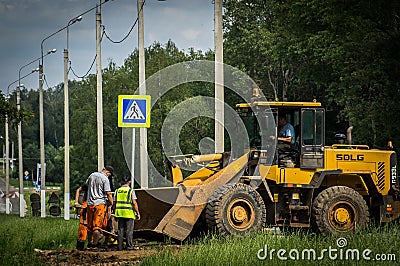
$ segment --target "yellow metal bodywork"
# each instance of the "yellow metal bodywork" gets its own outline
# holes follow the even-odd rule
[[[207,162],[206,167],[203,167],[186,178],[184,180],[180,167],[176,164],[171,164],[171,171],[172,181],[174,185],[181,184],[188,186],[194,186],[198,185],[202,182],[207,179],[215,173],[214,169],[218,168],[220,162],[218,161],[222,159],[222,154],[208,154],[204,155],[186,155],[184,159],[180,159],[184,164],[188,165]]]
[[[181,184],[185,186],[190,186],[190,187],[199,185],[204,181],[206,180],[216,172],[212,170],[209,170],[216,166],[220,163],[216,162],[214,162],[207,165],[208,168],[205,167],[200,169],[189,176],[182,181]]]
[[[172,181],[174,186],[178,184],[178,183],[183,181],[183,175],[181,170],[179,166],[177,165],[171,165],[171,169]]]
[[[345,186],[353,188],[362,195],[369,195],[370,191],[368,187],[372,186],[370,181],[366,184],[365,177],[369,178],[382,196],[388,195],[391,188],[392,179],[391,166],[391,157],[394,151],[372,150],[366,145],[334,145],[326,147],[319,147],[318,154],[323,152],[323,168],[301,168],[301,160],[300,167],[281,167],[277,165],[265,165],[260,161],[251,156],[253,150],[248,150],[245,155],[224,164],[224,154],[196,155],[181,155],[174,158],[177,163],[202,165],[202,168],[185,178],[177,164],[171,166],[173,187],[154,189],[137,190],[138,198],[142,200],[141,206],[146,213],[142,213],[143,218],[135,223],[135,232],[149,231],[169,236],[182,241],[189,235],[199,218],[212,194],[219,188],[227,183],[246,182],[244,178],[249,177],[264,178],[263,183],[272,201],[278,206],[282,200],[279,187],[309,188],[314,189],[317,180],[320,187]],[[315,102],[252,102],[254,103],[237,104],[236,107],[245,111],[253,106],[286,107],[303,107],[308,108],[321,107],[321,103]],[[337,208],[333,214],[336,223],[345,225],[351,222],[349,210],[343,208]],[[241,222],[246,219],[243,205],[233,205],[231,221]],[[291,196],[293,200],[297,201],[301,200],[300,190],[296,189]],[[390,201],[390,208],[396,209],[400,214],[400,203]],[[259,171],[259,175],[248,171],[255,163]],[[293,205],[291,210],[299,212],[300,207],[309,207]],[[269,184],[275,186],[272,192],[268,189]],[[310,221],[295,225],[290,226],[303,226]],[[320,180],[320,173],[325,173]],[[252,182],[249,178],[247,182]]]
[[[340,146],[334,146],[325,149],[325,169],[340,169],[342,173],[338,182],[343,182],[343,185],[346,185],[346,181],[345,177],[359,177],[363,175],[370,175],[379,193],[384,196],[387,195],[390,189],[391,179],[390,158],[394,151],[358,149],[341,149]],[[358,178],[361,182],[362,178]],[[363,181],[363,186],[366,186]]]
[[[315,170],[308,170],[297,168],[280,168],[276,165],[272,166],[266,166],[260,165],[260,174],[266,178],[270,180],[274,181],[278,184],[288,184],[286,183],[295,184],[309,184],[314,174]]]
[[[368,188],[361,176],[366,175],[370,176],[378,190],[382,195],[389,195],[391,171],[390,167],[390,157],[393,151],[375,150],[367,150],[366,147],[359,149],[355,145],[353,149],[337,146],[325,147],[324,152],[324,168],[311,169],[293,168],[281,168],[276,165],[270,166],[260,165],[260,174],[267,179],[273,181],[277,184],[294,184],[298,186],[310,184],[313,178],[315,172],[334,170],[340,170],[341,174],[330,176],[323,181],[322,185],[327,187],[339,185],[349,186],[353,188],[363,195],[368,195]]]
[[[248,161],[248,153],[233,161],[224,168],[217,171],[206,169],[216,166],[217,162],[212,162],[205,168],[200,169],[190,176],[185,179],[176,186],[156,189],[149,189],[135,190],[138,198],[143,199],[144,203],[141,203],[141,209],[142,219],[135,222],[135,232],[152,232],[167,235],[179,240],[184,240],[190,233],[206,205],[208,200],[214,191],[230,181],[237,182],[245,168]],[[167,196],[169,200],[163,200]]]

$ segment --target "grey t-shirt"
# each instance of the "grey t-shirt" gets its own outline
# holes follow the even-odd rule
[[[107,195],[106,192],[111,192],[108,176],[102,172],[93,172],[88,178],[86,184],[87,182],[88,188],[88,200],[87,198],[88,205],[97,205],[106,204],[107,199]]]

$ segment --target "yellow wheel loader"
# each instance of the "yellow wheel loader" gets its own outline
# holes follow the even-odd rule
[[[338,234],[357,231],[364,228],[370,219],[382,222],[389,222],[399,217],[400,213],[399,180],[397,174],[397,161],[396,154],[392,149],[384,150],[371,149],[365,145],[352,145],[350,129],[346,144],[342,136],[338,136],[338,143],[331,146],[325,146],[325,111],[320,102],[274,102],[260,101],[256,99],[249,103],[237,104],[236,109],[245,126],[251,143],[240,156],[227,152],[219,154],[178,156],[170,158],[171,187],[153,188],[136,190],[142,218],[135,223],[135,235],[139,237],[149,237],[155,235],[165,235],[178,240],[185,240],[197,226],[206,226],[224,235],[244,235],[271,226],[312,227],[324,234]],[[279,116],[284,116],[294,129],[294,140],[289,149],[280,150],[278,139],[279,126],[276,126]],[[200,169],[187,177],[182,176],[181,166],[190,164],[203,165]],[[235,139],[240,143],[242,139]]]

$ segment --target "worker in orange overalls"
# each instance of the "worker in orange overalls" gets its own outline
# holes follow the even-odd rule
[[[101,234],[103,223],[107,206],[113,205],[113,200],[110,185],[109,178],[113,176],[114,169],[110,166],[106,166],[99,172],[95,172],[90,175],[85,183],[88,185],[88,195],[87,200],[88,204],[87,211],[87,218],[88,240],[88,248],[97,249],[101,247],[99,241]]]
[[[83,184],[82,186],[77,189],[75,196],[75,200],[74,204],[75,208],[79,208],[79,222],[78,235],[77,244],[76,246],[77,250],[83,250],[87,236],[87,221],[86,217],[87,211],[87,194],[88,188],[87,184]]]

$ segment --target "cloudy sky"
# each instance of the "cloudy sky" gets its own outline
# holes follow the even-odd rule
[[[40,45],[42,40],[67,25],[69,20],[99,4],[99,0],[0,0],[0,90],[5,94],[9,84],[18,79],[18,73],[20,68],[39,57],[41,52]],[[145,31],[145,47],[156,41],[165,44],[170,38],[179,48],[187,51],[190,46],[197,50],[205,51],[213,48],[213,5],[211,0],[168,0],[164,1],[146,0],[144,9]],[[83,20],[69,27],[69,50],[72,67],[77,75],[83,75],[88,71],[96,53],[95,30],[95,10],[83,16]],[[102,8],[102,23],[105,27],[107,35],[117,42],[127,34],[137,17],[137,0],[109,0]],[[62,31],[44,42],[44,52],[54,48],[58,51],[46,57],[44,67],[47,83],[43,88],[52,87],[63,82],[63,51],[66,47],[66,31]],[[113,44],[104,37],[102,43],[102,63],[104,69],[111,60],[118,66],[122,65],[124,60],[137,46],[137,28],[136,26],[127,39],[120,44]],[[38,73],[36,72],[25,78],[22,82],[27,88],[38,89]],[[38,61],[22,69],[22,76],[30,73],[33,69],[38,67]],[[68,78],[76,79],[71,72]],[[90,72],[95,74],[95,64]],[[16,89],[14,84],[9,90]]]

